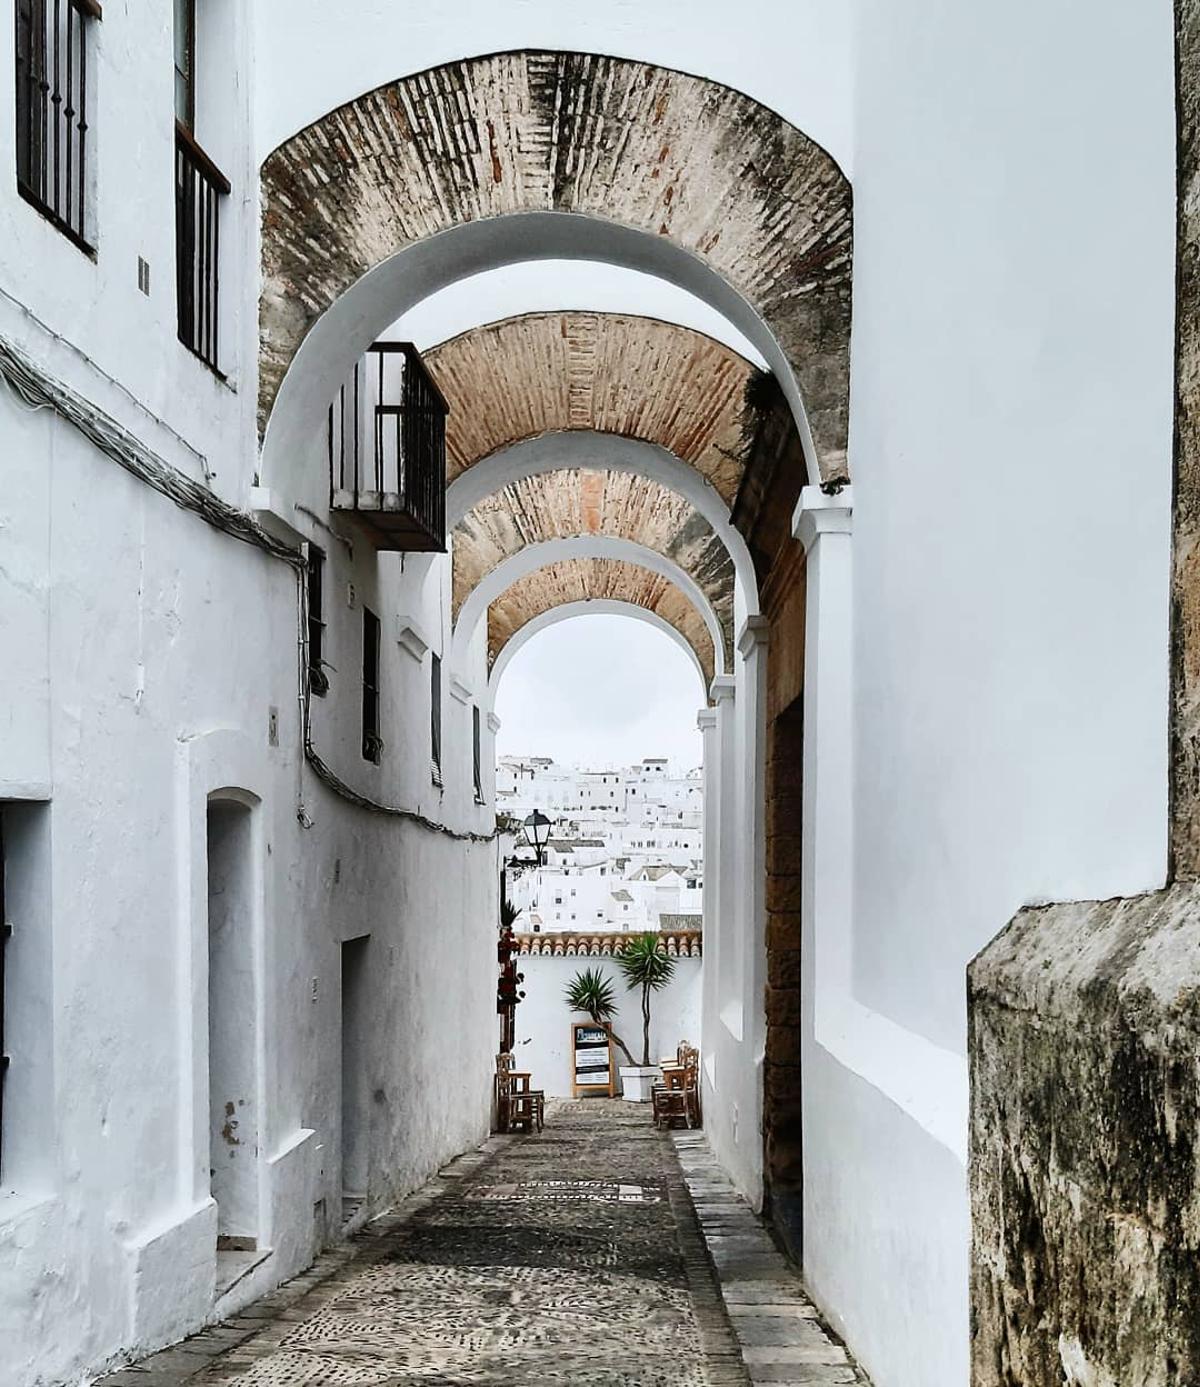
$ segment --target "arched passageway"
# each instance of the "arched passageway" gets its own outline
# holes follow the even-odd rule
[[[812,457],[814,475],[845,475],[849,355],[851,222],[849,184],[828,155],[776,115],[718,84],[629,61],[570,54],[516,53],[452,64],[367,93],[294,135],[265,162],[262,173],[264,285],[260,326],[260,419],[268,451],[286,456],[315,429],[346,367],[408,306],[465,274],[499,264],[547,257],[602,259],[671,278],[718,307],[754,341],[780,380]],[[388,195],[394,186],[406,189],[403,201]]]
[[[768,1178],[798,1164],[799,1128],[764,1111],[761,1056],[767,1053],[769,1106],[795,1109],[796,1068],[771,1069],[777,1050],[796,1051],[791,954],[768,963],[766,843],[767,646],[772,621],[787,623],[790,669],[803,664],[803,552],[792,534],[792,512],[809,477],[844,481],[849,327],[850,200],[848,183],[821,149],[771,113],[711,83],[635,63],[568,55],[510,54],[453,65],[375,90],[315,122],[276,150],[262,167],[264,217],[260,392],[263,485],[321,514],[318,440],[324,405],[361,351],[410,307],[469,274],[542,257],[625,265],[684,287],[723,314],[762,353],[770,374],[696,330],[628,314],[542,311],[473,327],[429,350],[425,363],[447,405],[447,512],[451,563],[441,602],[448,629],[450,723],[475,719],[474,824],[485,824],[487,739],[480,734],[510,647],[566,612],[636,606],[668,626],[693,654],[706,684],[706,761],[714,796],[706,887],[717,932],[705,1005],[712,1042],[707,1080],[713,1094],[742,1092],[756,1129],[767,1126]],[[711,1104],[711,1136],[745,1190],[759,1198],[764,1180],[763,1143],[740,1136],[737,1102]],[[438,643],[405,617],[405,646],[422,658]],[[438,561],[413,569],[442,585]],[[780,996],[764,1009],[767,978]]]

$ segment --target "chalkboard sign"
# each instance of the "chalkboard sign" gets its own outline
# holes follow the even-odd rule
[[[602,1095],[613,1097],[615,1093],[615,1073],[612,1061],[611,1034],[607,1024],[589,1022],[572,1022],[572,1047],[574,1067],[573,1096]]]

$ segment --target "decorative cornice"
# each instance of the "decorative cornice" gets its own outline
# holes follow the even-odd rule
[[[283,499],[275,492],[263,486],[252,486],[250,492],[250,511],[261,527],[274,537],[288,544],[297,544],[307,541],[310,537],[293,523]]]
[[[501,727],[501,721],[494,712],[489,711],[486,716],[488,730],[494,735],[498,733]]]
[[[709,730],[715,729],[717,725],[717,713],[715,709],[711,708],[706,708],[699,711],[697,718],[697,727],[702,733]]]
[[[736,678],[732,675],[718,675],[712,680],[710,686],[710,699],[715,704],[734,701],[736,696]]]
[[[469,704],[473,697],[473,691],[457,677],[452,677],[449,683],[449,691],[452,697],[462,704]]]
[[[401,614],[396,617],[396,639],[401,648],[419,663],[430,648],[430,643],[413,617]]]
[[[852,530],[853,490],[849,484],[833,495],[816,486],[806,486],[802,491],[792,519],[792,536],[803,545],[806,553],[810,553],[817,540],[824,534],[850,534]]]
[[[761,614],[748,616],[740,631],[737,644],[739,652],[744,658],[748,658],[758,649],[766,645],[769,635],[769,620]]]
[[[618,932],[587,934],[522,933],[514,935],[518,954],[528,956],[559,957],[615,957],[622,953],[627,942],[639,938],[641,932],[627,934]],[[702,930],[678,930],[661,932],[659,950],[670,956],[700,958],[702,954]]]

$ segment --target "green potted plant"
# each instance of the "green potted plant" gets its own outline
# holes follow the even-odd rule
[[[624,1054],[630,1065],[635,1064],[626,1043],[611,1029],[611,1021],[617,1010],[614,988],[610,979],[597,968],[587,968],[578,972],[568,982],[564,990],[564,997],[570,1009],[574,1012],[587,1015],[596,1025],[607,1024],[613,1042]]]
[[[629,938],[616,960],[630,991],[640,991],[643,1028],[642,1065],[621,1066],[619,1070],[624,1096],[628,1101],[649,1102],[658,1067],[651,1062],[650,1044],[651,994],[666,987],[673,978],[676,960],[665,952],[659,934],[648,932]]]

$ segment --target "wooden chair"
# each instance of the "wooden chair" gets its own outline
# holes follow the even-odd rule
[[[700,1126],[700,1111],[698,1073],[699,1053],[694,1047],[682,1041],[674,1061],[663,1061],[663,1081],[652,1089],[652,1112],[655,1125],[665,1124],[669,1126],[672,1120],[682,1119],[689,1128]]]
[[[544,1129],[545,1091],[531,1089],[531,1073],[513,1069],[513,1057],[509,1052],[497,1055],[496,1088],[498,1129],[505,1133],[518,1129],[528,1132],[535,1128],[540,1132]]]

